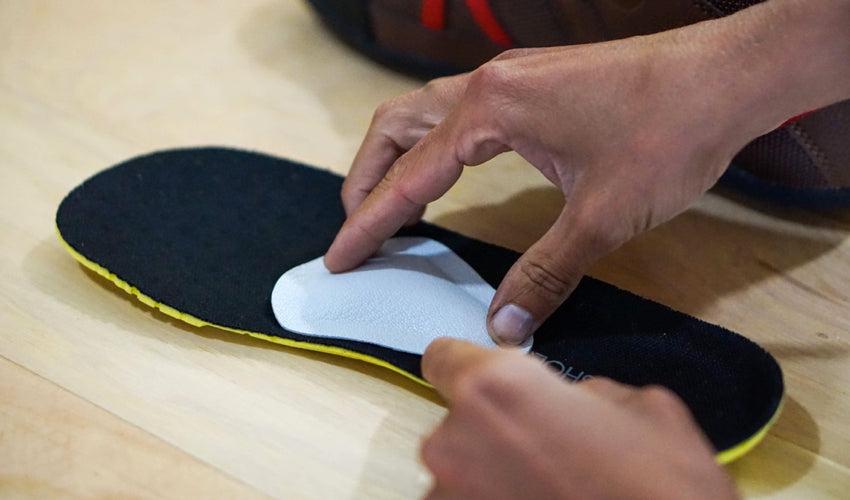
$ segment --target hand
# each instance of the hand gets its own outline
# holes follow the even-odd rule
[[[428,499],[570,498],[583,499],[606,498],[631,499],[728,499],[737,497],[733,482],[715,462],[710,446],[682,402],[671,391],[658,387],[633,388],[608,379],[596,378],[576,384],[566,383],[538,360],[517,351],[489,350],[461,341],[442,338],[431,344],[423,357],[423,374],[451,404],[448,415],[422,444],[420,457],[435,479]]]
[[[404,223],[419,219],[427,203],[441,197],[459,178],[464,165],[477,165],[506,150],[516,150],[563,192],[567,203],[556,223],[512,268],[500,286],[489,310],[489,329],[496,342],[519,345],[568,296],[591,263],[635,235],[677,214],[715,182],[740,145],[720,136],[726,120],[721,120],[709,100],[671,100],[691,76],[673,78],[669,73],[683,73],[677,62],[663,60],[668,49],[655,40],[635,39],[599,45],[508,52],[470,74],[434,81],[421,89],[380,106],[343,187],[342,198],[349,218],[325,257],[330,271],[344,271],[364,261]]]
[[[563,192],[566,204],[556,222],[513,266],[499,287],[488,312],[488,328],[493,339],[502,344],[520,345],[566,298],[592,263],[637,235],[679,214],[716,182],[736,152],[755,137],[776,127],[791,115],[835,101],[850,89],[850,71],[839,74],[844,48],[836,40],[849,40],[837,6],[792,0],[776,0],[725,18],[668,32],[593,45],[508,51],[470,74],[434,81],[421,89],[380,106],[343,187],[342,197],[348,218],[324,258],[328,270],[342,272],[361,264],[404,224],[417,221],[428,203],[440,198],[457,181],[465,165],[478,165],[505,151],[515,150]],[[832,43],[831,51],[810,49]],[[829,81],[804,75],[832,75]],[[799,71],[800,60],[806,61],[806,71]]]

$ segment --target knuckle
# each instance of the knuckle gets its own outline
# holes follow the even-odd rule
[[[428,360],[439,360],[444,359],[446,354],[451,349],[452,343],[452,339],[445,337],[438,337],[431,342],[426,348],[423,354],[423,359]]]
[[[378,234],[374,233],[370,227],[364,224],[359,220],[354,220],[351,224],[347,223],[343,226],[347,227],[351,230],[358,232],[362,237],[376,245],[379,245],[383,243],[384,239],[379,236]]]
[[[439,429],[422,440],[420,447],[419,453],[421,461],[430,469],[439,469],[445,458],[444,448],[441,443],[439,433]]]
[[[373,192],[382,194],[393,193],[401,187],[399,186],[403,172],[403,166],[399,165],[398,163],[392,166],[384,175],[384,177],[370,190]]]
[[[522,275],[533,285],[537,288],[554,297],[560,298],[568,294],[572,289],[577,280],[577,278],[562,270],[556,269],[556,267],[550,263],[541,260],[525,259],[520,263],[519,270]]]
[[[400,180],[395,180],[395,181],[386,185],[385,189],[393,193],[396,197],[404,202],[409,207],[405,210],[418,210],[425,205],[424,203],[415,197],[406,183]]]
[[[454,396],[456,405],[464,407],[469,406],[475,406],[487,398],[486,394],[488,391],[487,384],[477,372],[464,374],[457,382]]]
[[[436,339],[429,344],[423,354],[422,359],[422,367],[423,375],[429,380],[433,381],[434,378],[441,376],[445,370],[445,366],[446,361],[449,357],[449,353],[451,348],[451,342],[446,338],[442,337]]]
[[[460,467],[458,455],[459,451],[450,436],[443,432],[442,425],[429,436],[422,440],[419,451],[419,458],[421,462],[432,474],[438,484],[458,485],[464,481],[463,467]]]
[[[431,95],[439,92],[441,88],[446,84],[447,78],[438,78],[430,80],[424,85],[421,87],[420,92],[427,95]]]
[[[505,402],[517,390],[515,382],[510,376],[509,372],[499,363],[492,362],[483,367],[472,370],[459,380],[456,393],[456,400],[458,404],[466,406],[476,407],[484,403],[491,404]]]
[[[481,66],[470,74],[467,90],[474,92],[482,92],[487,94],[498,93],[512,85],[513,79],[510,71],[507,66],[499,61],[491,61]]]
[[[587,258],[591,259],[611,252],[633,236],[631,223],[629,219],[612,217],[613,212],[607,204],[614,203],[604,197],[598,197],[596,203],[587,203],[583,205],[572,222],[573,231],[581,242]],[[621,210],[616,213],[623,213]]]
[[[665,413],[679,415],[688,412],[683,402],[674,392],[667,388],[659,385],[650,385],[641,389],[642,397],[648,406]]]
[[[501,61],[508,60],[524,56],[530,53],[534,49],[522,48],[512,48],[504,51],[495,56],[491,61]]]
[[[380,103],[376,108],[373,114],[372,122],[376,123],[380,122],[384,120],[393,112],[396,107],[394,98]]]
[[[473,164],[478,163],[481,159],[482,155],[487,156],[487,151],[499,145],[507,142],[506,134],[504,131],[504,127],[500,127],[495,121],[488,123],[479,123],[474,125],[459,133],[455,142],[456,158],[459,163],[464,164]]]
[[[341,195],[343,199],[347,199],[352,197],[358,194],[359,190],[352,182],[348,176],[342,184]]]
[[[616,387],[616,383],[612,380],[606,377],[599,376],[584,380],[580,381],[580,387],[594,391],[599,392],[605,392],[610,390]]]
[[[628,239],[622,223],[608,223],[604,218],[597,215],[595,211],[586,210],[582,216],[578,217],[573,226],[573,231],[582,253],[581,257],[586,260],[591,261],[616,249],[623,242],[623,238]]]

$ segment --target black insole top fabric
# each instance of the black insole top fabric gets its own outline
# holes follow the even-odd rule
[[[213,324],[305,342],[333,346],[378,358],[420,377],[420,356],[369,343],[326,337],[305,336],[285,330],[276,321],[270,305],[270,293],[282,272],[324,254],[345,218],[338,196],[343,178],[331,173],[287,160],[251,152],[219,148],[199,148],[159,152],[135,158],[101,172],[77,187],[61,202],[56,219],[61,236],[74,250],[159,302]],[[532,352],[570,380],[602,375],[633,385],[663,384],[682,397],[717,450],[722,451],[741,443],[762,429],[777,411],[783,394],[782,373],[771,355],[748,339],[586,276],[568,300],[537,330]],[[403,230],[404,235],[430,237],[450,247],[495,288],[519,254],[424,222]]]

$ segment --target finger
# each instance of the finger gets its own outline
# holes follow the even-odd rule
[[[444,494],[451,494],[453,498],[488,498],[494,495],[487,490],[493,489],[493,476],[498,474],[497,465],[499,453],[494,448],[493,430],[486,422],[473,415],[459,416],[451,412],[427,439],[423,440],[420,450],[420,462],[429,470],[433,478],[434,488]]]
[[[413,148],[401,157],[372,191],[354,213],[348,217],[325,256],[325,265],[332,272],[346,271],[360,264],[379,249],[381,245],[408,221],[419,213],[427,203],[436,199],[447,191],[459,178],[462,167],[448,152],[449,146],[444,127],[438,126]]]
[[[379,130],[380,125],[376,122],[380,119],[377,114],[354,159],[351,167],[342,187],[341,196],[344,208],[347,216],[351,215],[380,181],[395,161],[402,155],[404,151],[391,136]]]
[[[621,402],[627,400],[638,391],[637,388],[623,384],[605,377],[596,377],[579,382],[577,387],[605,399],[616,402]]]
[[[422,359],[422,371],[423,375],[445,399],[451,401],[459,380],[461,380],[464,373],[492,359],[501,353],[497,350],[489,349],[461,340],[443,337],[435,340],[427,347]]]
[[[638,414],[663,422],[672,429],[690,429],[694,424],[693,416],[690,410],[678,395],[668,388],[657,385],[648,385],[634,391],[626,402],[632,406]]]
[[[465,85],[466,75],[457,75],[433,80],[420,89],[382,104],[376,111],[366,135],[353,161],[342,190],[342,200],[347,215],[351,215],[381,180],[396,160],[418,142],[431,130],[444,119],[446,115],[458,100]],[[416,217],[407,222],[412,224],[420,218]]]
[[[423,206],[416,214],[408,219],[404,224],[406,226],[411,226],[415,224],[421,220],[426,210],[426,206]]]
[[[593,256],[572,212],[566,207],[553,225],[511,268],[497,290],[488,312],[488,329],[493,340],[502,345],[522,345],[544,320],[558,307],[575,288],[583,275]]]
[[[453,113],[397,161],[359,207],[345,222],[325,256],[325,265],[331,272],[342,272],[357,266],[378,250],[383,243],[400,229],[404,223],[417,217],[428,203],[441,197],[460,177],[464,164],[479,164],[508,149],[484,129],[473,127],[465,114]]]

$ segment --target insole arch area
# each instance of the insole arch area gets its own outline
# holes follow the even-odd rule
[[[396,237],[385,242],[380,251],[357,269],[345,273],[333,274],[325,268],[322,256],[287,271],[277,281],[271,295],[272,310],[279,324],[286,330],[309,336],[342,338],[373,343],[399,351],[422,355],[433,340],[439,337],[459,338],[489,348],[498,347],[487,332],[486,316],[496,290],[449,248],[433,239],[418,237]]]

